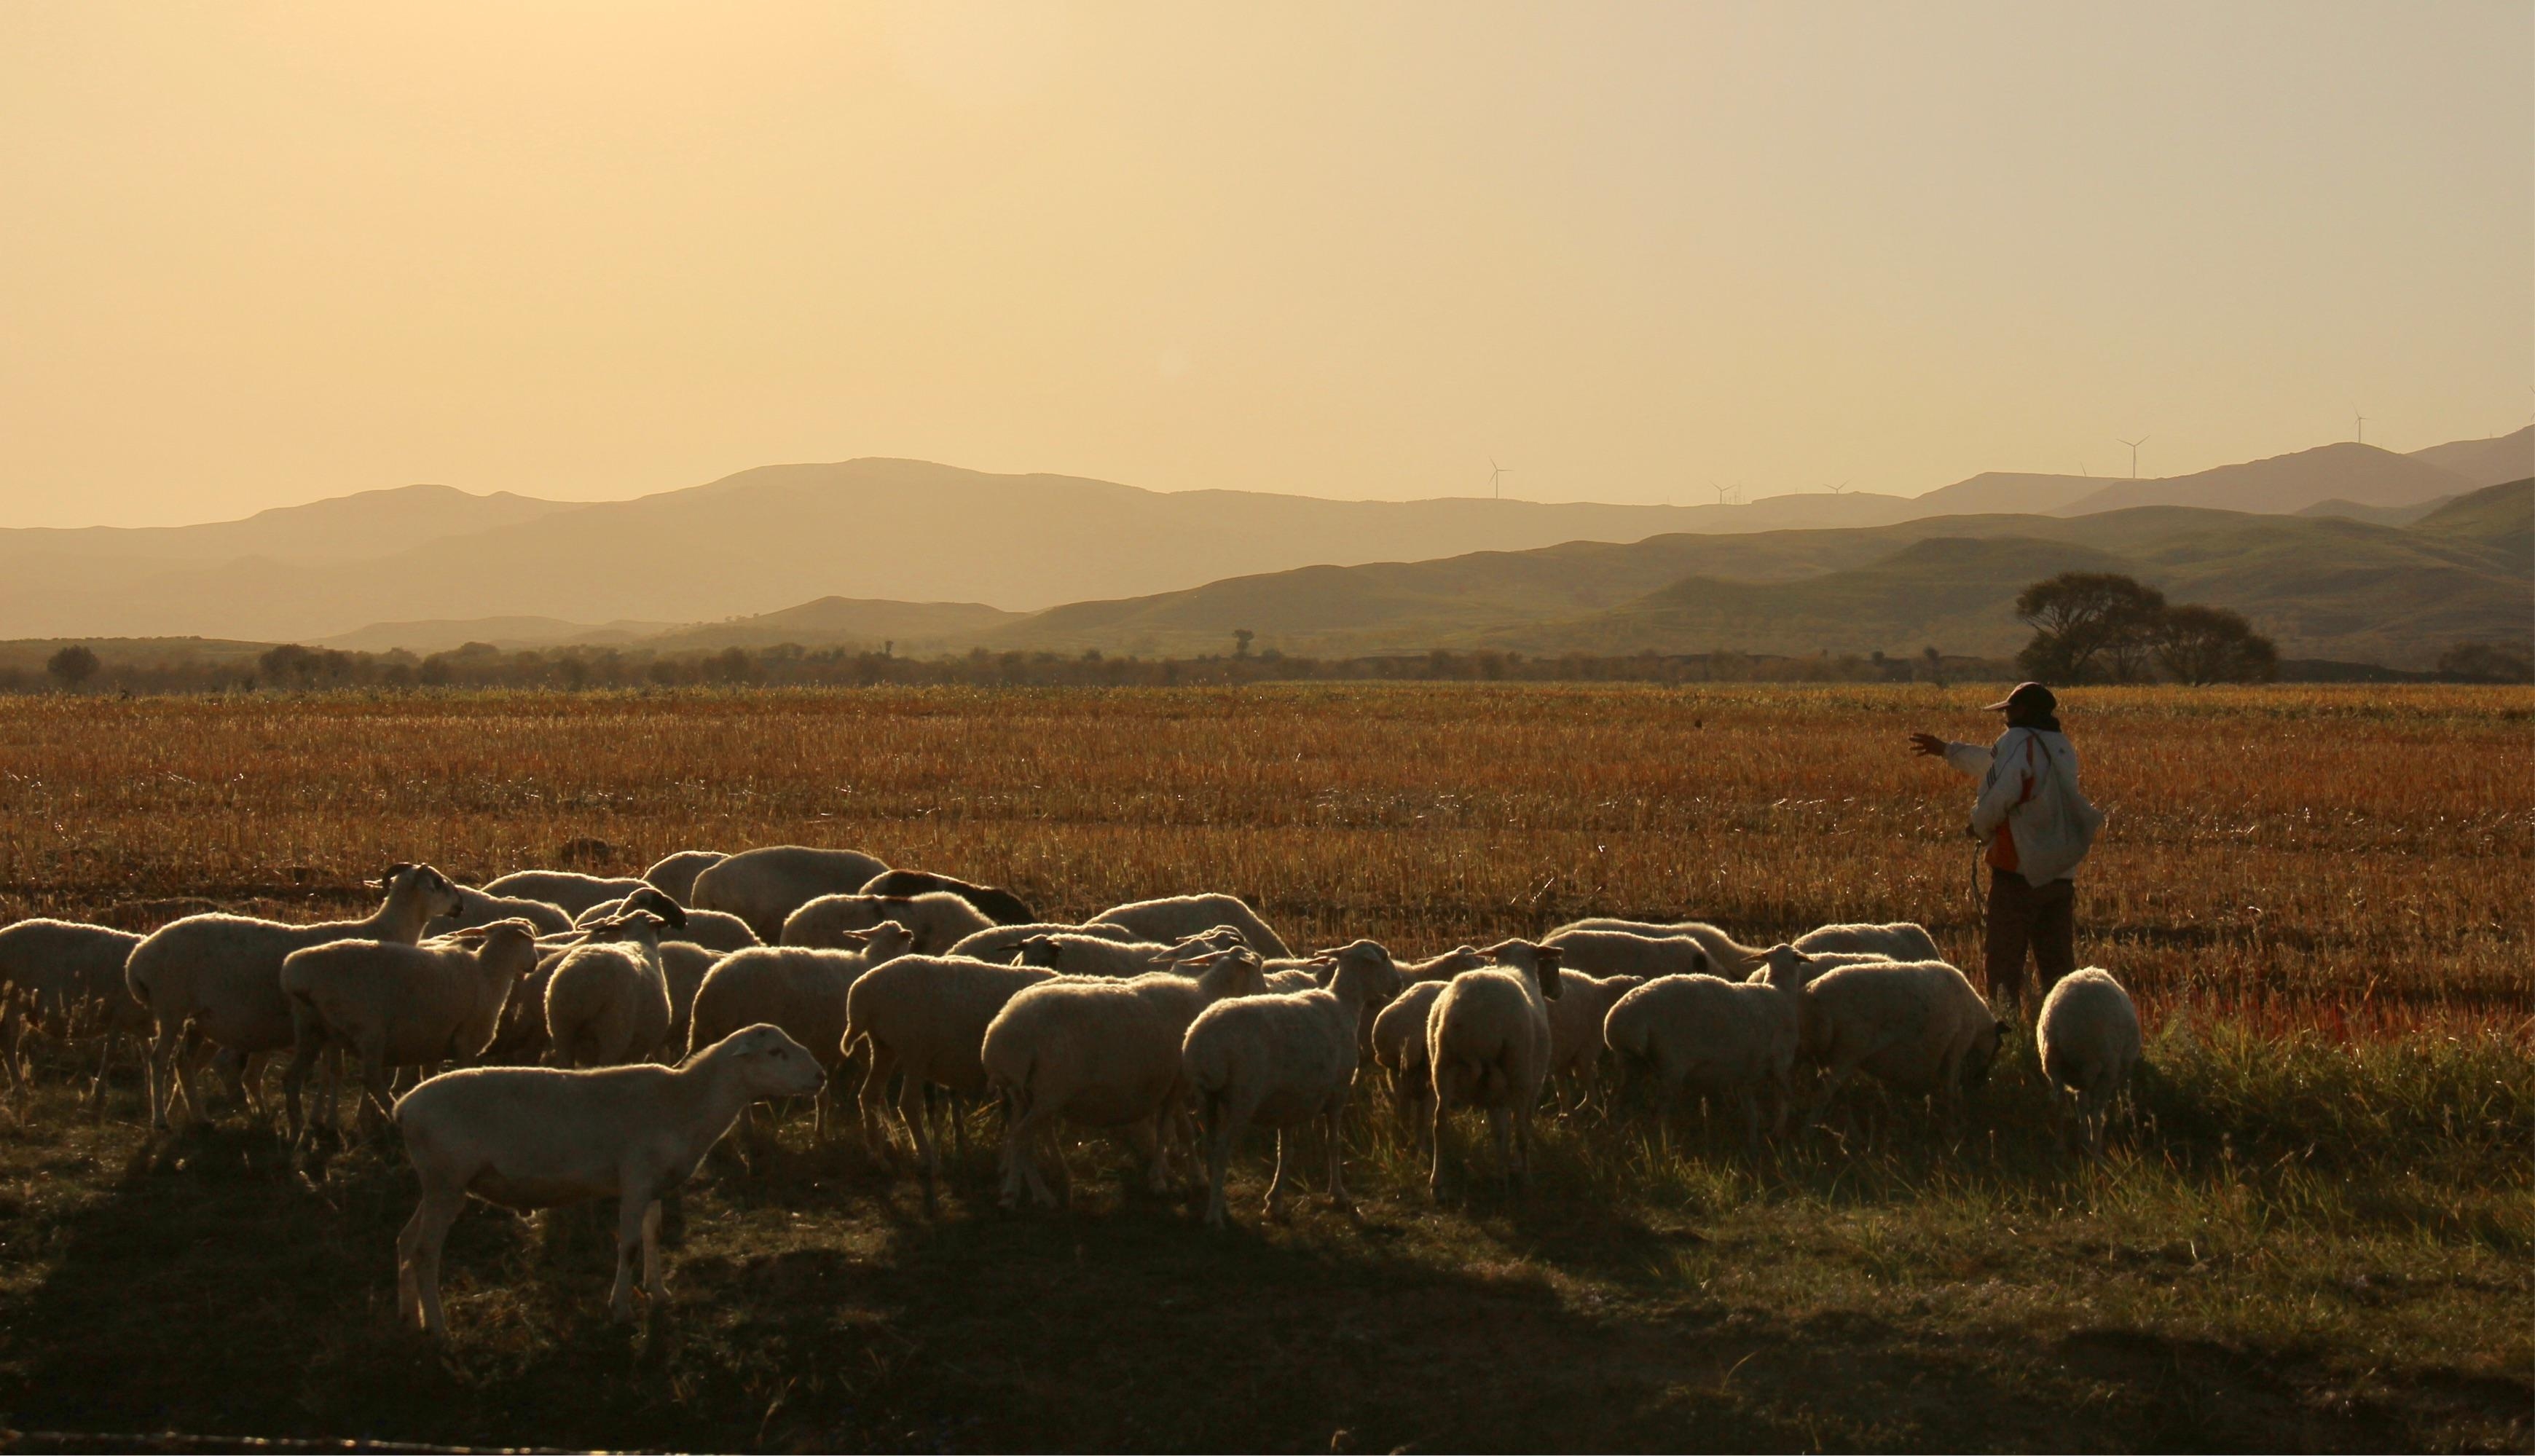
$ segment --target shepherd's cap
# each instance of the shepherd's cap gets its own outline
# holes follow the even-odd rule
[[[1983,710],[2038,713],[2046,715],[2056,711],[2056,696],[2042,683],[2028,681],[2017,685],[2004,699],[1986,706]]]

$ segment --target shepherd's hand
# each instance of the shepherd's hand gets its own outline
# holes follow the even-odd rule
[[[1933,734],[1923,733],[1912,733],[1910,737],[1913,754],[1923,757],[1940,757],[1945,754],[1947,746],[1946,741]]]

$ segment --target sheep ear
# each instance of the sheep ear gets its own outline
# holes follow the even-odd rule
[[[388,865],[377,882],[377,887],[383,890],[391,889],[401,875],[414,867],[402,862]]]
[[[490,932],[490,927],[478,926],[460,929],[449,933],[440,939],[464,944],[480,943]]]

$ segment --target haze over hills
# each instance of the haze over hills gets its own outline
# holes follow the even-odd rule
[[[2455,493],[2476,484],[2430,463],[2366,445],[2344,442],[2273,457],[2168,478],[2114,481],[2056,510],[2053,514],[2083,515],[2139,506],[2182,505],[2263,513],[2295,513],[2322,501],[2337,500],[2373,507],[2405,506]]]
[[[2471,486],[2480,487],[2535,476],[2535,425],[2529,425],[2506,435],[2478,440],[2455,441],[2411,453],[2410,457],[2459,476]]]

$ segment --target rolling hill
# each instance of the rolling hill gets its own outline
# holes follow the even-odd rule
[[[2217,467],[2182,476],[2113,482],[2055,509],[2051,514],[2074,516],[2144,506],[2177,505],[2260,513],[2294,513],[2329,500],[2371,507],[2404,506],[2457,493],[2476,483],[2417,458],[2359,444],[2344,442],[2259,460]]]
[[[2535,425],[2525,426],[2507,435],[2479,440],[2455,441],[2411,453],[2411,458],[2454,474],[2471,486],[2480,487],[2535,476]]]

